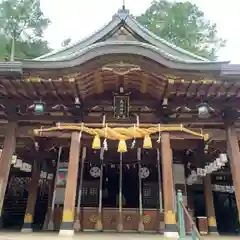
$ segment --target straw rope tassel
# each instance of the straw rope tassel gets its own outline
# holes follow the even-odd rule
[[[157,165],[158,175],[158,179],[159,195],[158,193],[159,199],[159,214],[161,215],[163,211],[163,202],[162,189],[161,174],[160,159],[160,151],[158,147],[157,149]],[[161,222],[159,222],[159,228],[160,232],[162,230],[161,227]]]
[[[120,164],[119,169],[120,167],[119,172],[119,197],[118,195],[119,199],[119,218],[117,226],[117,230],[118,232],[122,232],[123,230],[123,222],[122,205],[122,176],[123,172],[122,174],[123,161],[122,163],[123,159],[123,154],[124,153],[120,152]]]
[[[54,188],[52,198],[51,207],[49,213],[49,220],[47,228],[47,230],[54,230],[53,217],[55,205],[56,194],[56,190],[58,174],[59,166],[62,153],[62,146],[60,146],[58,152],[58,156],[57,160],[56,171],[54,181]]]
[[[139,188],[139,214],[138,231],[140,232],[144,232],[143,214],[143,210],[142,197],[142,186],[141,169],[141,148],[138,148],[137,151],[138,168],[138,172]]]
[[[74,226],[74,230],[76,231],[80,231],[81,229],[80,213],[82,193],[83,178],[84,170],[85,162],[84,164],[86,157],[86,147],[84,146],[82,151],[81,164],[80,176],[79,187],[78,196],[77,209],[75,219]]]
[[[104,153],[104,147],[102,147],[100,151],[100,171],[99,194],[99,200],[98,213],[97,220],[95,225],[95,229],[98,231],[102,231],[103,230],[102,215],[102,195],[103,179],[103,169]]]

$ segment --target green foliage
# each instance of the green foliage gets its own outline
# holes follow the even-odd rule
[[[139,23],[147,27],[150,31],[154,33],[158,36],[173,44],[198,55],[207,58],[214,61],[217,57],[217,53],[221,47],[225,46],[225,41],[217,36],[217,29],[216,24],[211,22],[205,18],[204,13],[194,4],[188,1],[184,2],[170,2],[166,0],[154,0],[144,14],[137,17],[136,18]]]
[[[43,36],[44,31],[48,26],[50,22],[48,18],[45,17],[40,7],[40,0],[1,0],[0,5],[0,58],[9,58],[11,50],[12,39],[16,40],[15,41],[15,58],[34,58],[43,54],[49,51],[49,49],[46,41],[44,41]]]

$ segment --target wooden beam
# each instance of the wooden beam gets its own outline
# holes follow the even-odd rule
[[[93,78],[94,78],[95,85],[97,89],[97,93],[99,94],[103,93],[104,89],[104,86],[103,81],[101,77],[101,73],[98,71],[97,70],[94,74]]]
[[[140,90],[142,93],[146,93],[147,92],[148,80],[149,82],[147,74],[143,73],[141,75],[141,85]]]

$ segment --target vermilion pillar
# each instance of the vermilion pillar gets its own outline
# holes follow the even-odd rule
[[[175,198],[173,188],[174,190],[173,175],[173,162],[172,151],[170,143],[170,134],[166,132],[163,132],[161,138],[161,147],[162,163],[163,185],[164,207],[164,218],[165,228],[164,233],[165,237],[174,238],[178,237],[178,234],[176,222],[176,215],[174,207],[175,202],[174,200]]]
[[[30,232],[33,230],[32,227],[33,220],[35,211],[35,206],[37,198],[38,190],[38,185],[40,177],[40,165],[38,161],[36,159],[33,166],[32,175],[32,177],[31,181],[29,185],[28,193],[28,197],[26,209],[24,219],[24,223],[22,229],[23,232]]]
[[[213,196],[211,180],[211,176],[209,175],[207,175],[204,179],[204,191],[206,207],[206,211],[208,220],[208,230],[209,234],[218,234],[216,220],[215,211],[214,207]]]
[[[5,194],[10,170],[11,167],[12,157],[15,151],[16,143],[16,133],[17,123],[15,122],[9,122],[6,127],[6,131],[5,136],[3,149],[0,162],[1,165],[0,170],[0,226],[2,226],[2,211]]]
[[[80,133],[76,132],[73,132],[71,137],[71,141],[69,159],[68,167],[67,180],[65,192],[64,205],[62,222],[59,234],[62,235],[66,235],[71,236],[74,234],[74,230],[73,226],[74,222],[75,208],[76,192],[77,188],[78,170],[79,166],[80,146]]]
[[[238,218],[240,222],[240,176],[239,172],[240,166],[240,156],[238,140],[236,130],[234,126],[232,125],[228,126],[227,127],[226,132],[227,148],[227,152],[229,157],[232,176],[233,181],[235,188],[235,194],[238,211]]]

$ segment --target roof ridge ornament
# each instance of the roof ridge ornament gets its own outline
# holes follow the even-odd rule
[[[127,9],[125,7],[126,2],[124,1],[126,0],[123,0],[122,9],[123,10]]]
[[[118,16],[120,16],[120,18],[125,18],[128,14],[129,16],[129,10],[126,9],[126,0],[122,0],[122,8],[119,9],[117,13]]]

